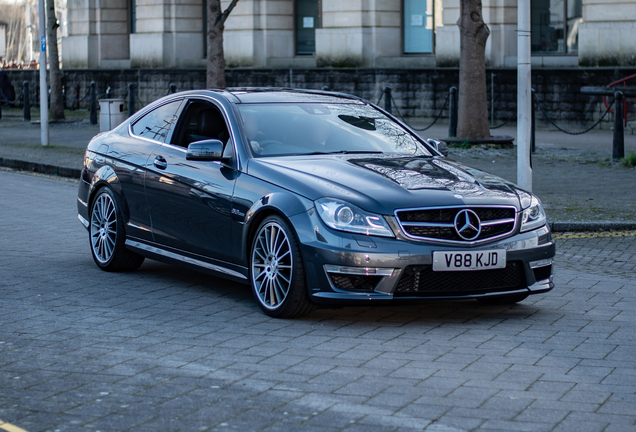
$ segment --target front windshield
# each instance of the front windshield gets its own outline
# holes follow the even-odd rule
[[[355,104],[299,103],[271,103],[267,104],[238,104],[243,121],[244,135],[248,140],[252,151],[258,157],[266,156],[322,154],[341,153],[347,154],[382,153],[418,156],[431,156],[431,152],[415,137],[383,114],[371,106]]]

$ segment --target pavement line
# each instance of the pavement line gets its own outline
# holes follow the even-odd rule
[[[9,423],[4,422],[0,419],[0,429],[1,429],[8,432],[27,432],[27,431],[23,429]]]
[[[636,236],[636,231],[622,231],[600,232],[591,232],[567,232],[560,234],[553,234],[553,238],[558,239],[567,239],[590,238],[613,237],[629,237]]]

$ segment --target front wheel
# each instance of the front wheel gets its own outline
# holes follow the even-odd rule
[[[517,303],[526,299],[530,295],[525,293],[518,294],[512,294],[480,298],[479,297],[478,301],[483,304],[492,305],[507,305]]]
[[[113,192],[106,187],[99,191],[92,203],[90,213],[90,243],[92,255],[96,264],[105,271],[129,271],[136,270],[144,262],[144,257],[127,249],[125,245],[125,233],[123,223],[123,219]]]
[[[270,216],[263,220],[258,229],[252,243],[250,258],[250,279],[253,293],[263,311],[270,316],[280,318],[291,318],[305,315],[313,310],[313,305],[310,300],[305,280],[305,274],[299,247],[294,232],[283,219],[277,216]]]

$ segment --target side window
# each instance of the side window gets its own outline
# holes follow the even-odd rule
[[[132,127],[133,134],[138,136],[163,142],[169,142],[177,119],[177,113],[182,101],[180,100],[160,106],[145,115],[135,123]]]
[[[193,101],[187,107],[184,113],[181,117],[182,121],[179,126],[179,130],[172,139],[172,143],[186,148],[192,142],[210,139],[220,139],[225,145],[228,142],[230,135],[224,118],[220,111],[212,104],[200,101]]]

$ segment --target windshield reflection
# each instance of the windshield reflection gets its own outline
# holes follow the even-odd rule
[[[426,147],[414,136],[373,107],[354,104],[279,103],[238,105],[243,123],[243,130],[253,153],[256,157],[290,155],[309,155],[339,153],[379,153],[402,154],[412,156],[432,156]]]

